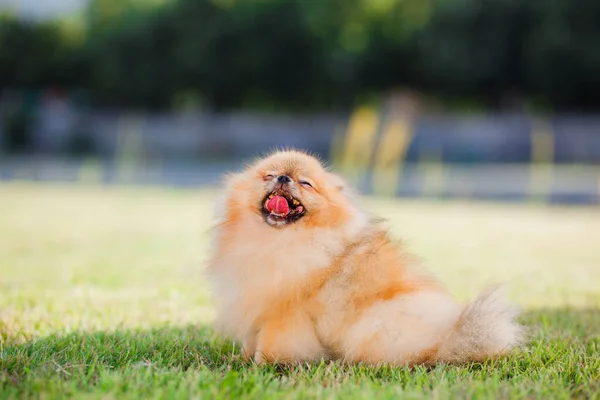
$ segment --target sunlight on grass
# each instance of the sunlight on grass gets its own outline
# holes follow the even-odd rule
[[[379,199],[367,198],[364,203],[373,213],[386,218],[393,235],[402,239],[405,247],[441,278],[460,299],[469,299],[489,284],[507,282],[510,297],[525,309],[524,319],[536,336],[523,354],[477,366],[457,367],[440,366],[432,371],[341,366],[336,363],[280,369],[247,365],[240,361],[238,348],[215,338],[210,327],[212,312],[202,271],[209,249],[213,192],[138,188],[12,184],[0,186],[0,391],[23,397],[44,389],[49,396],[88,394],[140,397],[201,396],[244,396],[258,398],[268,393],[275,397],[329,396],[386,397],[402,394],[442,397],[495,396],[504,397],[589,396],[598,390],[600,312],[600,208]]]
[[[409,251],[419,256],[426,267],[434,272],[462,299],[472,298],[486,285],[500,283],[505,284],[512,298],[525,308],[573,306],[577,307],[600,306],[600,207],[569,207],[511,204],[421,201],[403,201],[370,199],[366,202],[371,211],[388,219],[388,225],[394,236],[401,239]]]

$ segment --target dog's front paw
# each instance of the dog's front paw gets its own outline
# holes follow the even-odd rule
[[[254,354],[254,361],[257,365],[261,365],[275,362],[277,358],[274,354],[270,353],[267,353],[264,351],[257,350]]]

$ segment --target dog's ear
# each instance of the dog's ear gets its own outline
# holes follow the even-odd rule
[[[346,180],[337,174],[330,172],[328,174],[328,178],[334,188],[339,191],[343,191],[347,189],[348,187]]]
[[[339,175],[331,172],[329,172],[330,178],[332,183],[336,190],[337,190],[349,198],[353,199],[357,199],[359,193],[346,179]]]

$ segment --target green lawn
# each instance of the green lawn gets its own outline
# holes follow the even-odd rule
[[[418,255],[462,300],[473,296],[488,284],[506,281],[511,298],[524,308],[523,321],[531,327],[532,339],[525,349],[505,359],[458,367],[440,366],[432,369],[376,368],[326,363],[289,368],[259,367],[240,361],[239,349],[216,337],[210,327],[212,312],[202,271],[208,250],[208,232],[212,213],[211,192],[74,186],[12,184],[0,186],[0,397],[87,398],[274,398],[541,398],[600,398],[600,208],[579,208],[508,204],[419,201],[367,200],[368,208],[387,219],[394,234],[405,239],[405,248]]]

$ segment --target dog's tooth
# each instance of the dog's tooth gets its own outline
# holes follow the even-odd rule
[[[298,204],[299,206],[299,202],[295,199],[293,199],[293,204],[297,206]]]

